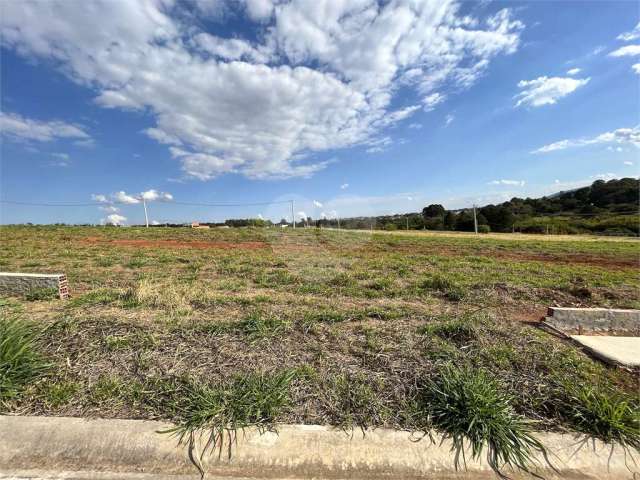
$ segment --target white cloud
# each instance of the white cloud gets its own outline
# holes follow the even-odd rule
[[[140,203],[139,197],[134,196],[130,195],[123,191],[119,191],[111,195],[114,202],[126,204],[135,204]]]
[[[92,200],[101,203],[107,203],[136,204],[140,203],[143,199],[148,202],[159,201],[173,201],[173,195],[167,192],[162,192],[152,189],[151,190],[145,191],[138,194],[128,194],[124,191],[120,191],[113,193],[107,197],[105,194],[92,194],[91,196]]]
[[[579,68],[573,68],[567,71],[567,75],[574,76],[581,72],[581,69]]]
[[[608,143],[621,144],[630,144],[640,147],[640,127],[632,128],[621,128],[611,132],[606,132],[591,138],[567,139],[558,141],[539,148],[531,153],[546,153],[574,147],[578,147],[596,144],[604,144]]]
[[[636,56],[640,55],[640,45],[627,45],[616,50],[610,53],[609,52],[609,56],[615,57],[632,56]]]
[[[453,1],[396,2],[316,0],[296,1],[244,0],[242,12],[257,24],[257,34],[249,38],[222,38],[203,31],[195,15],[184,8],[187,3],[161,0],[111,1],[28,0],[3,3],[0,30],[4,46],[24,56],[52,60],[68,78],[96,92],[96,102],[103,107],[148,111],[155,124],[145,131],[153,140],[180,148],[181,154],[172,153],[186,176],[206,181],[231,171],[253,178],[281,178],[312,175],[328,163],[314,161],[314,153],[363,144],[379,137],[384,127],[407,118],[416,111],[414,105],[395,111],[391,107],[401,84],[428,100],[424,107],[433,109],[436,96],[469,87],[486,71],[492,58],[517,51],[523,26],[507,8],[490,16],[462,17],[459,4]],[[196,0],[196,6],[205,17],[225,15],[232,5],[216,0]]]
[[[343,190],[347,189],[349,187],[349,183],[345,183],[340,185],[340,189]]]
[[[519,82],[518,86],[522,91],[513,98],[518,99],[516,107],[523,105],[528,106],[537,107],[545,105],[555,104],[557,100],[573,92],[577,89],[585,85],[589,82],[590,78],[580,79],[542,76],[536,79],[527,81],[525,80]]]
[[[42,121],[26,118],[14,113],[0,112],[0,134],[12,140],[47,142],[59,139],[82,139],[86,140],[90,139],[89,135],[85,132],[82,126],[65,122],[58,120],[46,121]]]
[[[304,211],[301,211],[297,212],[297,215],[302,219],[306,219],[307,217],[306,213]]]
[[[321,202],[315,200],[314,199],[313,204],[316,208],[322,208],[323,204]]]
[[[632,41],[637,39],[640,38],[640,21],[635,27],[633,30],[620,34],[617,38],[618,40],[627,41]]]
[[[119,209],[116,207],[112,205],[106,205],[108,206],[103,206],[99,207],[100,210],[111,213],[115,213],[119,212]]]
[[[412,123],[408,125],[408,128],[413,129],[420,129],[424,126],[422,124],[418,123]]]
[[[165,192],[158,192],[157,190],[151,189],[140,194],[141,198],[148,202],[153,201],[169,201],[173,200],[172,194]]]
[[[104,218],[103,220],[103,224],[104,223],[117,226],[121,225],[127,221],[127,217],[117,214],[113,213],[115,214],[108,215],[105,220]]]
[[[627,166],[632,166],[635,164],[631,161],[624,161],[623,164]]]
[[[640,75],[640,63],[637,63],[631,66],[633,70],[636,74]]]
[[[456,117],[452,114],[447,114],[445,118],[445,126],[447,126],[453,122],[455,118]]]
[[[607,151],[623,152],[623,151],[622,147],[618,147],[608,146],[607,149]]]
[[[424,111],[431,111],[435,109],[435,107],[446,100],[446,95],[443,95],[437,92],[431,94],[424,97],[423,99]]]
[[[494,180],[488,183],[490,185],[498,185],[513,186],[517,186],[522,187],[526,184],[524,180],[517,180],[501,179],[499,180]]]

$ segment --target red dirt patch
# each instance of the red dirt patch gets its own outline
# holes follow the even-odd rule
[[[80,240],[82,243],[94,245],[99,244],[109,244],[123,246],[149,248],[183,248],[206,249],[243,249],[250,250],[268,248],[270,244],[255,241],[251,242],[221,242],[199,241],[156,240],[128,239],[119,239],[109,240],[96,237],[88,237]]]

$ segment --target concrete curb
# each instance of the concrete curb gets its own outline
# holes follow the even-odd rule
[[[351,436],[342,431],[320,426],[285,425],[278,427],[278,433],[268,432],[261,434],[253,428],[239,433],[230,459],[225,445],[220,456],[218,451],[205,455],[207,478],[342,478],[357,479],[394,478],[433,478],[448,479],[497,478],[484,461],[467,461],[467,471],[455,471],[450,441],[431,443],[427,437],[419,441],[408,432],[379,429],[362,434],[355,430]],[[197,479],[201,476],[188,457],[188,447],[177,445],[177,438],[156,432],[170,428],[171,424],[156,421],[87,419],[59,417],[28,417],[0,416],[0,478],[55,478],[109,480],[119,478],[142,480],[175,479]],[[600,442],[581,442],[573,436],[557,434],[541,434],[539,438],[547,446],[557,473],[547,467],[537,471],[547,479],[573,478],[606,479],[628,479],[634,477],[627,465],[637,471],[631,459],[619,448],[614,449]],[[514,478],[531,478],[528,474],[506,472]],[[202,452],[202,441],[197,441],[193,451]],[[633,458],[640,458],[636,451]]]

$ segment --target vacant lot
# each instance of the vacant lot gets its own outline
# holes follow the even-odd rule
[[[423,430],[434,427],[453,434],[461,428],[448,422],[453,407],[459,419],[472,408],[466,398],[477,394],[499,420],[517,429],[569,429],[638,446],[638,376],[601,365],[564,341],[544,333],[535,326],[548,305],[640,308],[639,243],[633,241],[572,238],[373,233],[318,230],[235,229],[217,230],[62,227],[0,227],[0,271],[63,272],[68,276],[73,299],[60,302],[44,291],[0,300],[0,316],[23,327],[33,349],[32,367],[5,381],[0,403],[5,413],[173,419],[187,432],[196,427],[219,428],[253,424],[306,423]]]

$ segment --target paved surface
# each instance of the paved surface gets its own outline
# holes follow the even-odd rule
[[[595,355],[610,363],[618,364],[629,367],[640,367],[640,337],[625,337],[603,336],[571,335],[571,338],[576,341],[589,350]]]
[[[450,443],[435,434],[433,444],[427,437],[421,440],[407,432],[379,429],[362,434],[359,430],[350,435],[342,431],[320,426],[282,425],[277,434],[272,432],[261,433],[252,428],[238,433],[236,444],[226,443],[221,451],[216,450],[202,455],[203,438],[195,438],[191,455],[199,458],[209,480],[262,478],[281,479],[387,479],[391,478],[414,479],[492,479],[496,477],[484,460],[472,462],[470,452],[466,453],[468,471],[455,471]],[[134,420],[112,420],[53,417],[22,417],[0,416],[0,479],[25,478],[95,480],[129,479],[134,480],[195,480],[201,477],[189,459],[187,447],[178,445],[175,438],[158,432],[172,426],[168,423]],[[571,435],[539,434],[557,471],[550,470],[541,460],[536,471],[546,479],[593,479],[612,480],[633,478],[628,466],[637,469],[622,450],[596,441],[583,442]],[[510,478],[533,478],[523,473],[506,471]]]

